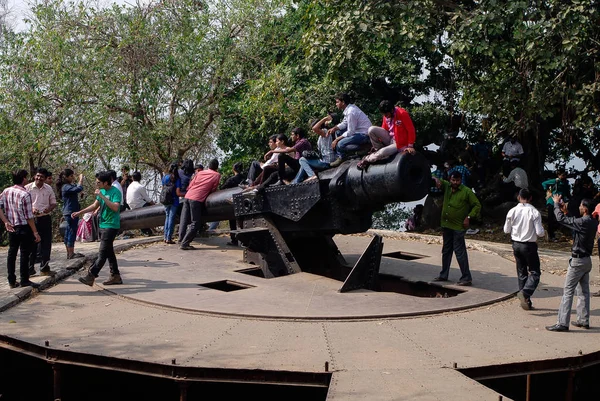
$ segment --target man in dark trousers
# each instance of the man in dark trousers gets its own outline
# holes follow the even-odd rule
[[[516,263],[519,291],[517,296],[523,309],[528,310],[532,309],[531,297],[539,284],[541,272],[540,269],[540,261],[538,253],[537,238],[545,235],[541,215],[537,209],[530,204],[532,197],[529,190],[524,188],[519,191],[518,199],[519,204],[510,210],[507,214],[504,226],[504,232],[511,235],[513,251]]]
[[[212,159],[208,165],[208,170],[203,170],[196,173],[189,184],[185,197],[187,201],[184,205],[184,209],[182,213],[188,213],[185,208],[189,208],[189,213],[191,218],[191,222],[182,241],[180,249],[185,250],[190,250],[195,248],[190,244],[194,239],[201,224],[201,218],[204,207],[204,203],[209,194],[215,191],[218,187],[221,175],[217,172],[219,164],[216,159]]]
[[[51,254],[52,238],[52,222],[51,213],[57,205],[55,194],[51,186],[46,183],[48,174],[48,170],[44,168],[38,168],[34,178],[34,182],[28,184],[24,187],[31,194],[33,212],[35,219],[35,223],[37,230],[40,235],[41,257],[40,274],[47,276],[54,276],[56,273],[50,269],[49,263]],[[36,274],[35,267],[36,257],[38,253],[38,247],[34,246],[31,250],[29,261],[29,273],[31,277]]]
[[[0,195],[0,218],[4,224],[7,231],[9,239],[9,248],[7,258],[7,264],[8,280],[10,288],[30,286],[37,289],[40,285],[29,280],[29,260],[31,249],[35,247],[35,243],[40,242],[40,237],[35,224],[32,203],[31,195],[26,191],[25,187],[28,183],[26,170],[17,170],[12,173],[12,180],[14,185],[5,189]],[[16,281],[16,257],[20,249],[20,283]],[[1,212],[3,208],[5,213]]]
[[[442,269],[439,275],[432,281],[448,281],[451,261],[453,252],[455,254],[461,271],[461,277],[457,283],[460,286],[468,286],[472,285],[472,277],[470,271],[465,239],[465,232],[469,227],[471,218],[478,218],[481,208],[481,204],[471,189],[462,184],[462,175],[456,171],[450,175],[450,181],[441,180],[434,178],[437,187],[443,190],[443,203],[441,219],[441,225],[443,229]]]
[[[555,194],[552,198],[554,202],[554,214],[558,223],[570,228],[573,233],[572,257],[569,262],[562,298],[558,313],[558,322],[554,325],[545,327],[547,330],[560,332],[569,331],[569,326],[573,297],[576,290],[578,299],[577,306],[577,321],[570,323],[576,327],[589,329],[590,292],[589,287],[589,274],[592,268],[591,256],[595,240],[598,221],[591,216],[594,209],[592,199],[583,199],[580,204],[579,209],[581,217],[566,217],[561,208],[565,206],[561,201],[561,195]]]
[[[120,227],[121,193],[117,187],[111,185],[112,179],[110,172],[100,172],[96,178],[96,184],[97,188],[95,191],[96,199],[93,204],[78,212],[73,212],[71,216],[75,218],[87,213],[100,209],[99,216],[100,242],[98,257],[86,275],[79,278],[79,281],[87,285],[92,286],[100,271],[108,259],[110,270],[110,279],[102,283],[105,285],[112,285],[123,284],[118,267],[117,259],[114,250],[114,241],[119,231]]]

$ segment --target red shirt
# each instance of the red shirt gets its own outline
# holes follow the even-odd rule
[[[192,179],[185,195],[185,199],[204,202],[210,193],[214,192],[218,187],[221,175],[217,172],[209,169],[197,172]]]
[[[394,112],[392,119],[393,131],[397,148],[400,149],[414,145],[416,137],[414,126],[408,112],[404,109],[396,106]],[[382,127],[390,132],[390,128],[385,117],[383,119]]]

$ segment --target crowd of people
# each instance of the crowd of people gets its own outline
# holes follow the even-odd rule
[[[263,161],[252,161],[246,175],[240,162],[233,165],[233,176],[224,182],[221,189],[239,186],[246,192],[258,192],[270,185],[286,185],[317,179],[320,171],[337,167],[350,158],[358,159],[357,168],[365,171],[372,163],[384,163],[399,153],[415,154],[415,129],[408,111],[383,100],[378,107],[383,116],[381,126],[373,126],[364,112],[351,102],[347,94],[341,93],[335,96],[336,107],[344,114],[341,121],[332,113],[310,123],[311,129],[317,135],[316,150],[311,144],[304,129],[298,126],[290,131],[291,146],[284,134],[270,136]],[[432,281],[444,282],[449,280],[451,260],[455,254],[461,273],[457,286],[472,286],[473,280],[470,270],[465,235],[473,219],[479,219],[482,205],[472,187],[482,189],[493,174],[492,147],[482,136],[474,145],[467,145],[454,135],[448,135],[439,150],[447,160],[432,173],[431,197],[441,199],[440,224],[443,234],[441,271]],[[62,212],[66,225],[64,240],[68,259],[84,256],[74,251],[79,218],[87,213],[97,214],[100,240],[98,256],[89,270],[78,280],[91,287],[107,260],[111,275],[104,285],[123,284],[113,244],[120,230],[120,213],[127,209],[135,210],[155,204],[141,182],[141,173],[136,171],[130,177],[128,166],[123,166],[119,178],[113,169],[96,174],[95,200],[91,205],[81,209],[79,200],[83,190],[83,174],[77,177],[72,169],[62,170],[56,183],[58,198],[63,201]],[[33,182],[29,183],[26,169],[13,172],[13,185],[0,194],[0,217],[9,233],[8,277],[9,287],[38,286],[28,278],[36,273],[35,264],[39,257],[41,275],[55,275],[49,265],[52,240],[51,212],[58,206],[48,169],[37,168]],[[542,187],[547,191],[548,237],[554,242],[558,225],[572,229],[573,247],[557,324],[546,328],[552,331],[568,331],[572,298],[576,292],[578,299],[576,327],[589,328],[589,273],[591,269],[591,255],[597,230],[600,207],[593,208],[599,196],[591,178],[584,176],[576,180],[572,193],[565,171],[559,169],[555,178],[543,182]],[[502,164],[497,188],[501,200],[517,200],[518,204],[507,213],[503,231],[511,235],[516,263],[520,305],[527,310],[534,308],[531,299],[540,281],[541,272],[536,240],[545,235],[540,213],[531,203],[532,197],[526,172],[520,165],[525,150],[512,135],[501,148]],[[180,215],[178,241],[181,251],[194,249],[192,242],[201,228],[206,198],[220,187],[219,161],[211,159],[206,169],[190,160],[170,164],[162,179],[160,202],[165,209],[164,243],[174,244],[176,215]],[[235,235],[236,221],[231,220],[231,246],[239,245]],[[16,257],[20,250],[20,283],[16,279]],[[423,211],[421,206],[415,214],[411,227],[415,228]]]

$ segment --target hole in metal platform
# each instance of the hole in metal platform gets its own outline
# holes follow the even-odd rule
[[[597,384],[597,379],[600,372],[600,351],[595,353],[572,357],[525,362],[460,369],[457,370],[470,378],[506,397],[516,401],[577,400],[587,400],[600,399],[600,388]]]
[[[419,259],[427,257],[426,255],[422,255],[398,251],[396,252],[385,253],[381,256],[387,257],[405,260],[412,260]]]
[[[251,267],[253,268],[249,268],[238,270],[235,271],[235,272],[249,275],[262,278],[265,278],[264,274],[261,268],[255,267]]]
[[[427,298],[445,298],[454,297],[464,292],[459,290],[452,289],[441,286],[431,284],[421,281],[409,281],[397,276],[383,274],[379,274],[379,292],[392,292],[412,296]]]
[[[34,401],[55,399],[70,400],[103,401],[158,400],[167,401],[207,399],[207,394],[218,394],[218,398],[223,400],[256,399],[263,401],[298,400],[309,400],[326,401],[332,373],[319,373],[249,369],[199,368],[149,363],[130,359],[121,359],[68,352],[52,349],[52,361],[46,359],[44,348],[27,344],[22,352],[20,348],[5,349],[0,341],[0,399],[5,400]],[[100,387],[97,383],[110,383]],[[32,386],[32,377],[36,378]]]
[[[198,286],[204,287],[221,291],[229,292],[246,289],[250,288],[254,288],[254,286],[233,281],[227,280],[221,280],[223,281],[212,282],[210,283],[198,284]]]

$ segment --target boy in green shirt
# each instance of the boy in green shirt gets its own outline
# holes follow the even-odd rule
[[[470,286],[472,282],[464,236],[466,230],[469,226],[471,217],[478,218],[480,213],[481,207],[480,202],[470,188],[462,185],[462,176],[460,172],[454,171],[450,176],[450,181],[440,180],[434,177],[437,188],[442,189],[444,198],[441,219],[441,225],[443,229],[442,269],[439,275],[432,281],[448,281],[450,267],[453,251],[456,256],[461,272],[461,278],[456,284],[462,286]]]
[[[95,202],[81,211],[72,213],[72,217],[75,218],[88,212],[92,212],[100,208],[99,216],[100,242],[98,257],[86,275],[79,278],[79,281],[87,285],[92,286],[95,280],[108,258],[110,270],[110,278],[102,284],[107,285],[123,284],[122,283],[113,244],[114,240],[118,233],[120,225],[121,192],[116,188],[111,185],[111,174],[106,172],[97,173],[96,182],[97,189],[95,190],[96,198]]]

